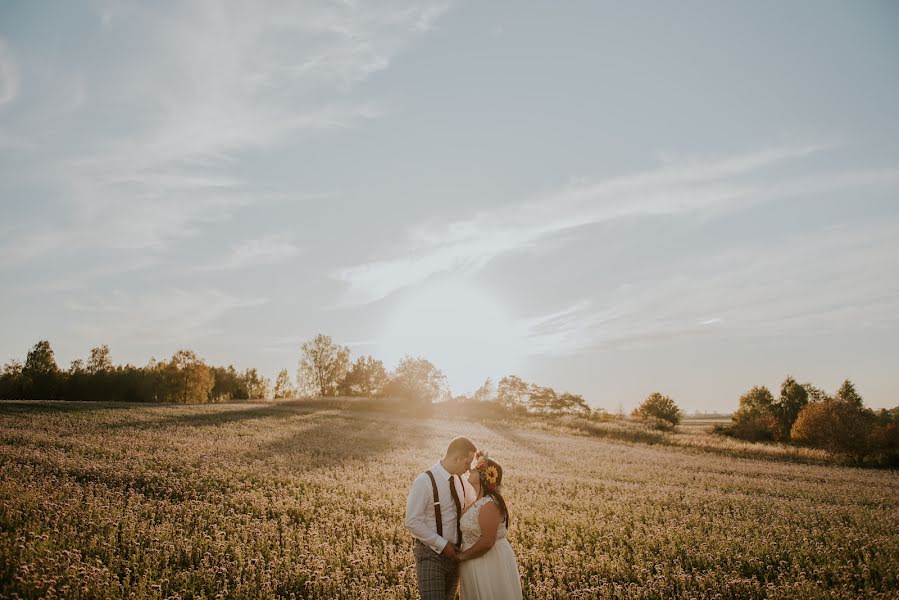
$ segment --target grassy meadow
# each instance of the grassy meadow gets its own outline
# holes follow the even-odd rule
[[[898,472],[766,459],[703,449],[708,434],[700,427],[687,427],[682,444],[677,437],[630,441],[627,435],[600,435],[518,423],[425,418],[367,410],[347,400],[276,403],[179,406],[49,402],[0,402],[0,598],[415,598],[416,592],[411,540],[402,523],[406,491],[413,478],[439,458],[448,440],[466,434],[505,467],[505,493],[512,516],[510,539],[518,556],[526,598],[899,598],[899,476]]]

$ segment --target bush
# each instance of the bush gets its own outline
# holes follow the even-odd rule
[[[681,422],[681,411],[670,397],[654,392],[647,397],[632,413],[633,416],[643,421],[656,429],[668,430],[672,429]]]
[[[796,442],[824,449],[834,453],[845,454],[861,460],[876,449],[871,446],[877,437],[876,418],[872,412],[856,403],[835,399],[807,404],[800,412],[791,432],[791,437]]]
[[[763,441],[772,441],[781,437],[778,434],[780,427],[778,420],[770,413],[765,412],[756,414],[744,415],[740,419],[735,419],[731,426],[727,430],[728,434],[734,437],[748,441],[756,442]]]
[[[739,401],[739,407],[732,417],[732,426],[720,432],[749,441],[768,441],[781,438],[781,426],[775,415],[773,394],[764,386],[755,386],[743,395]]]

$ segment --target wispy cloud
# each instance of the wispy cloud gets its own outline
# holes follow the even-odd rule
[[[129,39],[129,45],[89,63],[66,62],[49,71],[73,73],[64,83],[41,75],[48,70],[32,69],[35,104],[14,122],[0,121],[0,153],[26,138],[36,144],[33,165],[40,165],[30,176],[60,208],[51,222],[22,223],[2,245],[3,265],[9,267],[57,252],[96,248],[164,249],[176,240],[201,233],[207,223],[229,219],[235,210],[265,196],[248,181],[221,173],[234,170],[244,154],[329,130],[346,128],[382,114],[376,102],[352,94],[358,84],[388,65],[417,36],[426,31],[447,7],[445,2],[325,3],[284,3],[249,8],[238,3],[197,3],[169,6],[142,3],[116,2],[95,5],[105,41]],[[0,106],[17,94],[16,66],[8,49],[0,42]],[[31,63],[78,60],[72,57],[37,56]],[[27,51],[23,49],[23,68],[29,67]]]
[[[899,222],[889,222],[863,227],[835,227],[796,236],[771,244],[751,244],[679,265],[677,275],[623,284],[603,296],[602,302],[588,298],[563,310],[519,322],[530,354],[566,355],[597,347],[646,344],[653,345],[685,337],[710,335],[739,336],[771,336],[853,330],[895,322],[899,313],[899,281],[893,275],[899,271]]]
[[[410,232],[402,254],[341,269],[333,275],[347,286],[341,302],[348,304],[364,304],[381,299],[402,288],[422,282],[433,275],[453,271],[476,271],[498,256],[523,250],[580,227],[627,217],[671,215],[725,208],[803,195],[825,190],[899,183],[899,169],[872,170],[783,175],[776,168],[789,161],[799,161],[827,149],[823,144],[767,149],[752,153],[722,158],[700,160],[670,159],[659,168],[595,182],[578,182],[530,201],[480,213],[472,217],[442,225],[422,224]]]
[[[276,264],[299,254],[301,250],[293,241],[290,234],[270,234],[259,238],[246,240],[232,247],[231,253],[220,262],[203,267],[210,270],[228,270],[244,268],[256,265]]]
[[[203,289],[189,290],[175,288],[158,291],[148,291],[135,295],[118,291],[108,296],[94,298],[85,302],[69,301],[66,308],[79,314],[72,327],[74,333],[87,340],[99,339],[149,345],[156,344],[191,343],[202,337],[222,332],[217,322],[226,315],[238,309],[258,307],[268,301],[264,298],[240,298],[215,289]]]

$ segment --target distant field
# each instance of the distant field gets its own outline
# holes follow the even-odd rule
[[[360,411],[343,402],[307,401],[275,405],[146,406],[93,403],[0,402],[0,597],[181,598],[414,598],[416,589],[410,538],[401,526],[405,497],[410,480],[439,457],[451,436],[467,435],[505,466],[507,499],[512,513],[511,540],[519,558],[526,598],[899,598],[899,476],[897,472],[743,458],[663,444],[645,444],[510,425],[425,419]],[[688,422],[688,439],[701,439],[702,425]]]

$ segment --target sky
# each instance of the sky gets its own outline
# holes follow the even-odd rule
[[[629,410],[654,390],[670,395],[685,411],[732,411],[742,393],[757,384],[776,390],[787,375],[832,391],[848,377],[872,408],[899,406],[899,7],[893,2],[480,3],[474,2],[36,2],[9,0],[0,6],[0,361],[23,357],[38,340],[49,339],[63,368],[98,344],[109,344],[114,362],[141,365],[189,347],[210,363],[295,373],[302,343],[320,333],[392,367],[406,354],[428,358],[447,374],[453,393],[472,392],[483,380],[509,374],[583,396],[594,407]]]

